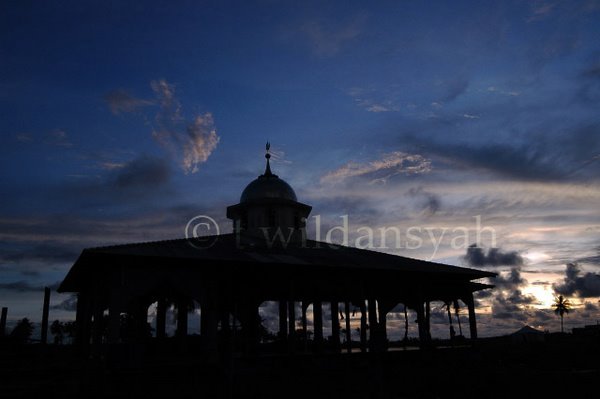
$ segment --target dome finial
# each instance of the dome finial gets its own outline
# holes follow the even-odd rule
[[[266,165],[266,169],[264,175],[265,176],[273,176],[270,166],[270,157],[271,159],[270,150],[270,144],[267,140],[266,147],[266,152],[265,157],[267,161]]]

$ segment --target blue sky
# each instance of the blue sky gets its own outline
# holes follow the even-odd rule
[[[350,245],[355,245],[359,227],[419,227],[425,244],[419,248],[385,248],[380,250],[457,265],[482,267],[502,273],[494,294],[481,299],[481,325],[486,334],[502,333],[526,323],[556,331],[558,323],[548,312],[548,301],[559,292],[571,297],[579,308],[566,322],[568,328],[598,319],[600,231],[599,199],[600,145],[600,1],[416,2],[262,2],[3,2],[0,15],[0,301],[9,307],[9,317],[38,319],[42,295],[38,288],[61,280],[83,247],[180,237],[189,218],[202,213],[215,217],[227,232],[225,206],[236,203],[244,186],[262,171],[264,142],[272,141],[274,171],[294,186],[300,201],[311,204],[327,228],[341,223],[341,215],[349,215]],[[474,223],[476,216],[496,233],[496,241],[475,242]],[[471,233],[463,246],[452,245],[461,225]],[[71,313],[55,308],[56,317],[71,318]],[[471,244],[483,246],[482,253],[467,252]],[[440,239],[436,246],[427,229]],[[57,307],[65,297],[53,296]]]

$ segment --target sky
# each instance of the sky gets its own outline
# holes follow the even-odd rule
[[[217,221],[221,233],[232,231],[224,209],[237,202],[244,187],[264,170],[264,144],[270,140],[273,171],[293,186],[300,201],[313,206],[308,223],[309,237],[324,239],[331,228],[347,226],[347,237],[338,229],[329,234],[331,241],[411,257],[497,272],[496,288],[477,294],[480,335],[489,336],[512,332],[527,324],[543,330],[558,331],[561,324],[550,308],[554,297],[563,294],[575,305],[565,319],[566,330],[600,320],[600,27],[600,1],[374,1],[258,1],[47,2],[3,1],[0,6],[0,305],[9,307],[9,324],[23,317],[40,320],[44,285],[57,287],[84,247],[184,237],[186,223],[196,215],[209,215]],[[71,297],[54,293],[50,319],[73,319]],[[447,331],[441,306],[434,307],[434,331]]]

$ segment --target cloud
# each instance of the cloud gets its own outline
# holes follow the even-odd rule
[[[175,86],[162,79],[157,81],[152,81],[151,86],[158,97],[160,108],[155,120],[158,126],[153,130],[153,136],[161,145],[181,159],[181,166],[185,173],[195,173],[199,170],[198,166],[206,161],[218,145],[220,138],[217,134],[212,114],[208,112],[194,117],[191,122],[186,122],[181,112],[181,105],[175,95]]]
[[[51,264],[63,262],[70,262],[77,258],[81,249],[73,244],[63,243],[51,240],[47,240],[42,242],[21,243],[0,241],[1,254],[0,255],[0,262],[14,262],[33,261]]]
[[[380,182],[384,182],[391,177],[402,174],[407,175],[421,174],[430,172],[432,169],[430,160],[418,154],[412,154],[396,151],[390,153],[384,154],[380,159],[362,163],[350,162],[339,168],[324,175],[321,179],[321,183],[331,183],[350,178],[365,178],[369,179],[371,183]]]
[[[48,134],[48,138],[47,143],[57,146],[64,147],[72,147],[73,145],[69,138],[67,133],[61,129],[55,129]]]
[[[519,266],[523,265],[524,261],[520,254],[515,251],[504,252],[498,248],[490,248],[486,254],[483,248],[473,244],[467,248],[467,252],[464,258],[470,266],[480,267],[485,266]]]
[[[10,290],[20,292],[36,292],[44,290],[45,286],[38,286],[32,285],[27,281],[22,280],[18,281],[5,283],[0,283],[0,289]],[[52,290],[55,290],[60,285],[60,281],[47,286]]]
[[[217,135],[212,114],[206,113],[203,115],[196,116],[194,120],[187,128],[188,139],[183,142],[183,167],[186,173],[194,173],[198,171],[198,164],[204,163],[215,149],[220,139]]]
[[[353,19],[342,23],[332,20],[327,22],[315,20],[307,22],[301,27],[301,32],[305,34],[308,38],[316,55],[326,57],[336,55],[346,43],[356,38],[361,34],[365,20],[364,16],[358,16]]]
[[[117,115],[121,113],[132,113],[145,106],[154,105],[153,101],[137,98],[132,95],[125,89],[116,89],[105,94],[104,99],[113,114]]]
[[[568,296],[574,295],[583,298],[595,297],[600,296],[600,275],[595,273],[587,272],[582,275],[582,272],[578,264],[574,263],[570,263],[566,265],[565,276],[562,283],[555,283],[552,287],[557,294]]]
[[[59,303],[51,306],[51,309],[55,310],[76,311],[77,309],[77,301],[78,299],[76,294],[72,294],[74,295],[71,295],[67,298]]]
[[[462,94],[466,92],[469,84],[468,80],[464,78],[456,78],[454,79],[450,79],[442,83],[441,86],[444,88],[445,92],[444,94],[438,101],[446,103],[454,100]]]
[[[496,277],[490,278],[492,284],[493,284],[499,289],[514,290],[518,287],[525,285],[528,282],[521,275],[519,268],[512,268],[507,274],[500,273]],[[515,290],[513,294],[517,292]]]
[[[145,155],[143,155],[115,169],[116,173],[112,179],[116,187],[120,189],[137,188],[149,188],[163,185],[170,180],[170,170],[167,162],[163,159]]]
[[[434,215],[440,208],[441,204],[441,200],[439,196],[433,193],[425,191],[422,187],[412,187],[407,193],[410,197],[421,198],[422,200],[420,205],[421,205],[423,213],[429,216]]]

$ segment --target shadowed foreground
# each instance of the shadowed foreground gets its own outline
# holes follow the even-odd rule
[[[399,350],[375,355],[366,353],[282,356],[263,356],[253,359],[237,358],[226,364],[210,364],[199,360],[190,352],[175,356],[164,347],[144,354],[141,362],[132,361],[132,348],[114,347],[106,359],[99,361],[81,360],[69,346],[47,346],[31,345],[18,348],[3,348],[0,373],[1,397],[27,397],[33,395],[59,396],[63,398],[78,397],[174,397],[305,398],[448,398],[481,397],[503,398],[508,397],[568,397],[594,394],[600,376],[600,341],[577,341],[559,337],[553,342],[516,344],[500,339],[482,340],[477,347],[446,348],[423,351]]]

